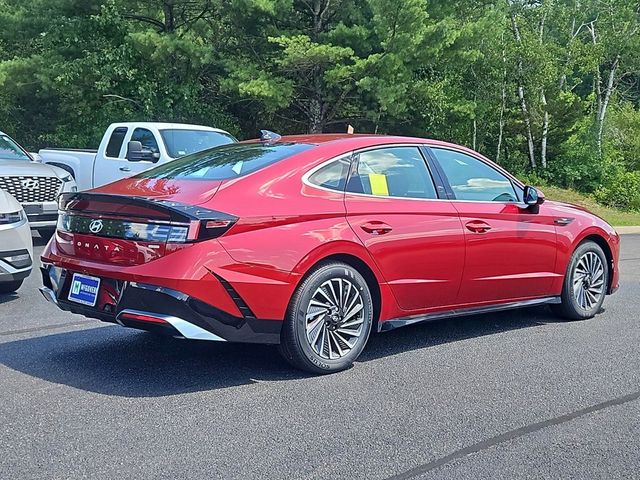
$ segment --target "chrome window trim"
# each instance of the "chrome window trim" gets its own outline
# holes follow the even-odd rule
[[[344,158],[350,157],[354,155],[354,151],[350,151],[331,158],[317,165],[311,169],[302,176],[302,182],[303,184],[313,188],[334,193],[340,193],[344,194],[346,192],[343,190],[338,190],[325,187],[313,183],[308,179],[318,171],[327,166]]]
[[[346,196],[347,194],[357,196],[380,199],[388,199],[411,200],[433,202],[450,202],[473,203],[491,205],[515,205],[522,209],[530,207],[522,202],[507,202],[476,200],[469,200],[438,198],[431,199],[427,198],[381,196],[363,193],[356,193],[332,189],[317,185],[309,181],[309,177],[322,168],[344,157],[352,156],[361,152],[383,148],[404,147],[426,147],[430,149],[436,148],[449,150],[468,155],[477,160],[496,170],[508,178],[512,184],[515,183],[520,189],[524,189],[524,184],[510,173],[498,165],[488,163],[485,159],[479,157],[453,147],[436,145],[427,143],[402,143],[398,144],[389,144],[372,146],[350,151],[331,158],[314,167],[302,176],[302,181],[304,185],[321,190],[334,193],[341,193]],[[427,163],[427,168],[431,177],[433,177]]]
[[[344,190],[337,190],[317,185],[309,181],[309,177],[322,168],[344,157],[357,155],[364,152],[382,149],[402,147],[413,147],[417,149],[421,157],[423,157],[427,171],[433,183],[434,189],[437,193],[437,185],[433,179],[433,175],[427,162],[419,148],[424,144],[418,143],[395,143],[389,144],[377,145],[354,150],[341,154],[326,161],[309,170],[302,178],[303,184],[318,189],[335,193],[339,193],[367,197],[367,198],[388,199],[413,200],[426,201],[449,201],[448,199],[412,197],[406,197],[384,196],[362,193],[346,192],[346,185]]]

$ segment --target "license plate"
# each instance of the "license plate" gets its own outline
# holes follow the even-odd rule
[[[68,299],[74,302],[93,307],[96,303],[98,295],[100,283],[100,278],[74,273],[73,276],[69,292]]]

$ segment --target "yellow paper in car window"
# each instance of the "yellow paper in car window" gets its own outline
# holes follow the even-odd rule
[[[389,196],[388,187],[387,182],[386,175],[382,174],[368,174],[369,178],[371,189],[373,195],[385,196]]]

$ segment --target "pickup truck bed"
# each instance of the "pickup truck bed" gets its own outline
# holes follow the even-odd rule
[[[75,179],[79,189],[84,190],[92,188],[95,162],[97,150],[81,149],[66,149],[48,148],[39,151],[39,155],[43,158],[45,163],[54,166],[61,168],[70,173]]]

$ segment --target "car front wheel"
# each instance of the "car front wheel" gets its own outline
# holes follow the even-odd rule
[[[283,327],[281,335],[280,352],[287,361],[297,368],[314,373],[331,373],[349,368],[362,351],[370,334],[373,318],[373,305],[371,293],[365,280],[359,272],[347,264],[331,262],[319,266],[310,273],[298,287],[292,298]]]
[[[569,263],[565,277],[560,304],[554,306],[554,311],[562,317],[572,320],[586,319],[591,318],[599,312],[605,299],[609,277],[608,261],[601,247],[594,242],[588,241],[579,245],[574,252]]]

